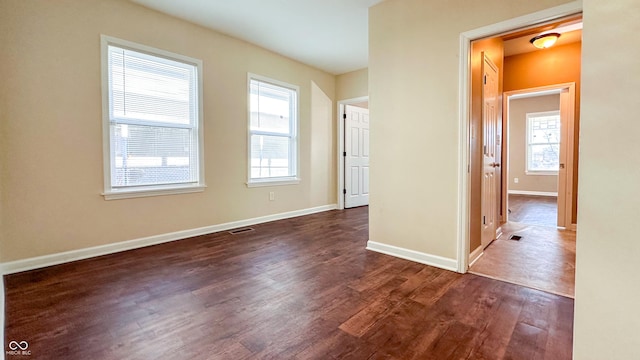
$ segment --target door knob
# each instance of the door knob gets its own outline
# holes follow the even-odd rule
[[[498,163],[492,163],[491,166],[495,168],[495,167],[499,167],[501,165]]]

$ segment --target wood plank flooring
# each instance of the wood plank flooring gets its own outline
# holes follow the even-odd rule
[[[6,341],[28,341],[32,359],[440,359],[572,359],[573,300],[567,298],[470,274],[463,275],[364,250],[368,236],[367,207],[343,211],[334,211],[254,226],[255,231],[234,235],[218,233],[32,271],[5,276],[6,292]]]
[[[477,274],[518,284],[573,298],[575,285],[576,232],[549,227],[509,222],[502,225],[503,232],[502,236],[485,249],[483,255],[470,267],[470,272]],[[509,240],[510,235],[518,235],[523,237],[520,241]]]
[[[508,221],[528,224],[533,225],[555,227],[557,226],[557,197],[545,196],[537,196],[514,194],[508,194],[508,207],[510,211],[508,215]]]

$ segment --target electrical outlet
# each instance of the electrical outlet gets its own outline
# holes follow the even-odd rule
[[[275,199],[275,193],[273,192],[269,192],[269,199],[270,201],[274,201]]]
[[[517,178],[514,178],[514,183],[519,183],[519,178],[515,177]]]

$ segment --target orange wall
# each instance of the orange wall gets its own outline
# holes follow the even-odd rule
[[[574,159],[573,209],[572,222],[576,223],[577,213],[578,147],[580,123],[580,82],[581,60],[581,42],[555,47],[540,51],[506,57],[504,61],[504,78],[503,87],[504,91],[519,90],[555,84],[574,82],[576,84],[575,135]]]

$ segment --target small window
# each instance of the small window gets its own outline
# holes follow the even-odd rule
[[[560,116],[559,111],[552,111],[550,112],[530,113],[526,114],[527,124],[527,173],[535,175],[557,175],[559,168],[560,123]]]
[[[201,94],[201,61],[183,56],[109,37],[102,36],[105,153],[105,199],[157,195],[169,193],[202,191],[204,175],[202,152],[202,112],[200,104]]]
[[[294,184],[299,182],[298,171],[298,139],[297,135],[298,121],[298,109],[299,87],[255,75],[249,73],[249,173],[248,186],[275,185]]]

